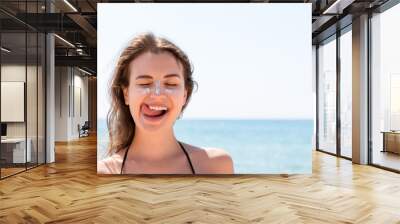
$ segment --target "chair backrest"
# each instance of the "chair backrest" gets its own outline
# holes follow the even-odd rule
[[[83,124],[82,128],[89,128],[89,121],[85,121],[84,126]]]

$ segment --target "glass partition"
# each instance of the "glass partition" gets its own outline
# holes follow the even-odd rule
[[[16,32],[14,33],[2,33],[1,36],[1,89],[1,121],[3,128],[1,143],[1,154],[2,166],[1,175],[4,177],[20,172],[26,169],[26,162],[30,162],[31,152],[28,147],[27,152],[26,129],[27,128],[26,121],[26,81],[27,69],[26,62],[27,58],[26,45],[26,32]]]
[[[5,14],[0,11],[0,37],[1,55],[0,59],[1,103],[0,107],[1,133],[2,135],[0,147],[0,178],[4,178],[41,164],[45,163],[45,60],[46,56],[45,47],[45,35],[38,30],[13,17],[12,14]],[[24,13],[43,13],[44,9],[45,1],[1,1],[0,6],[15,10],[16,17],[24,16]]]
[[[335,36],[332,37],[325,43],[320,44],[318,50],[318,120],[319,118],[318,127],[318,146],[320,150],[336,154],[336,84],[336,41]]]

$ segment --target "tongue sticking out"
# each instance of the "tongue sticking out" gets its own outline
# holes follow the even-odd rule
[[[142,107],[142,111],[144,115],[152,117],[154,117],[162,115],[165,112],[162,110],[151,110],[147,104],[144,104]]]

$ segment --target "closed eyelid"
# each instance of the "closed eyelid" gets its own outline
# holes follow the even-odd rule
[[[179,85],[181,83],[180,80],[173,79],[171,80],[166,80],[163,82],[161,82],[157,81],[156,79],[155,83],[153,80],[146,80],[142,79],[140,80],[136,80],[136,84],[141,85],[152,85],[157,83],[158,82],[161,84],[159,85]]]
[[[181,80],[177,79],[168,79],[164,80],[164,83],[175,83],[176,84],[181,83]]]

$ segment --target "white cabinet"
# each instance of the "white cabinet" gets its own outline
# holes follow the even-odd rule
[[[8,139],[3,139],[1,140],[2,148],[5,147],[9,150],[11,147],[12,151],[12,163],[20,163],[31,162],[32,160],[32,155],[31,150],[32,146],[32,142],[30,138],[27,138],[26,144],[27,142],[26,152],[25,149],[25,138],[6,138]]]

